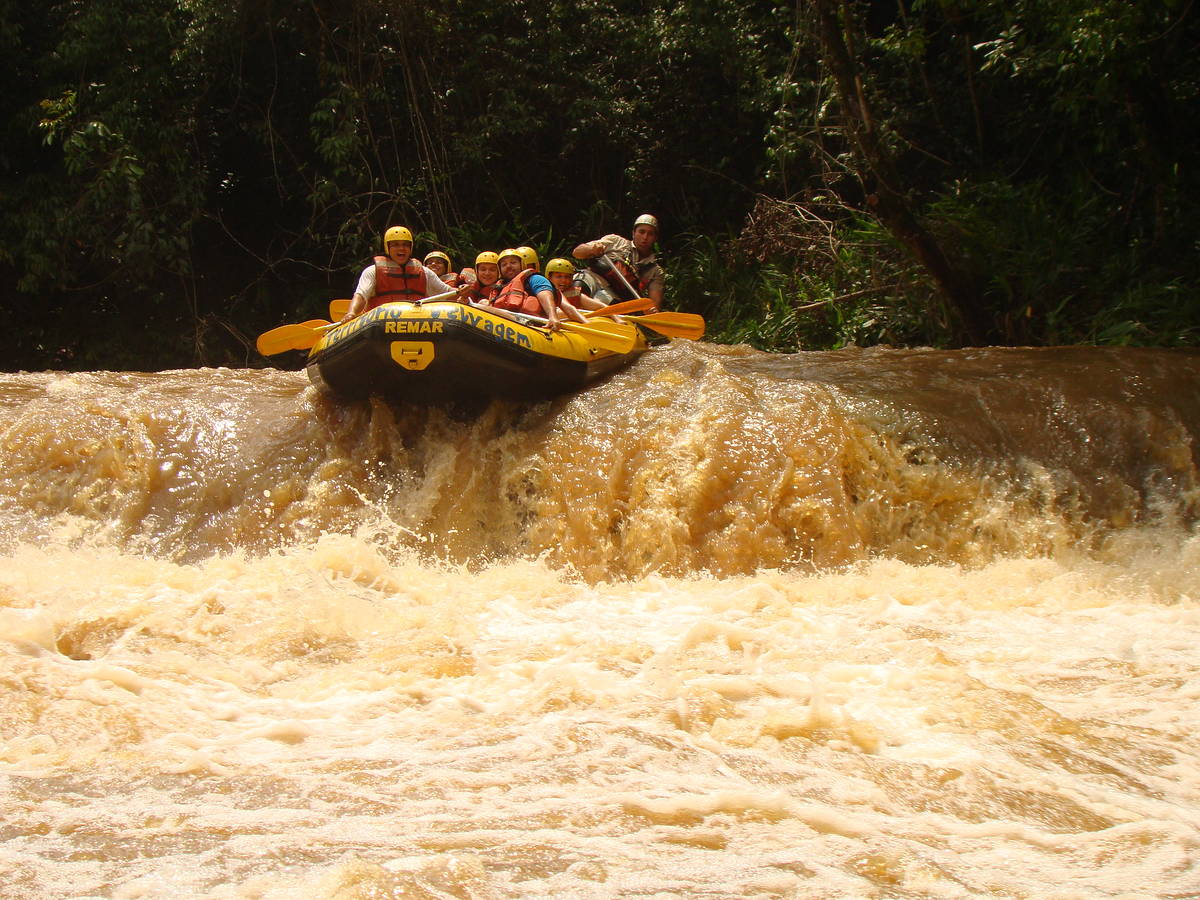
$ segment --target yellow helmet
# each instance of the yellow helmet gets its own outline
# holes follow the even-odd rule
[[[447,267],[447,271],[452,270],[452,262],[450,257],[442,251],[435,250],[428,253],[424,258],[423,262],[427,264],[432,259],[440,259],[444,261]]]
[[[508,248],[498,254],[497,262],[509,256],[513,256],[523,261],[522,255],[516,249]]]
[[[564,258],[553,258],[546,264],[545,271],[546,275],[558,273],[573,275],[575,271],[575,267],[571,262]]]
[[[536,270],[541,266],[536,252],[532,247],[526,246],[522,246],[515,249],[515,253],[519,256],[526,267],[532,267]]]
[[[489,263],[498,265],[500,256],[494,252],[490,251],[483,251],[478,254],[474,264],[477,266],[482,263]]]
[[[413,240],[412,232],[406,227],[402,226],[391,226],[385,232],[383,238],[383,245],[386,252],[388,242],[399,241],[406,241],[411,244]]]

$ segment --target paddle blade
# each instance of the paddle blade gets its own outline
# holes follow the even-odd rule
[[[698,340],[703,337],[705,330],[705,322],[702,316],[695,314],[672,312],[662,312],[638,316],[632,316],[629,320],[666,336],[690,340]]]
[[[602,309],[584,311],[584,315],[588,317],[606,317],[643,311],[654,307],[654,301],[649,298],[637,298],[637,299],[615,303]]]
[[[561,321],[561,326],[564,331],[570,331],[586,338],[598,348],[617,353],[627,353],[632,351],[636,343],[635,334],[630,330],[615,324],[592,322],[585,324],[572,321]]]
[[[322,333],[332,326],[322,320],[309,320],[320,323],[317,327],[306,324],[291,324],[278,327],[260,335],[256,342],[256,347],[263,356],[275,355],[290,350],[310,349],[319,339]]]

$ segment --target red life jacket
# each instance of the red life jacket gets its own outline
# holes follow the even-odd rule
[[[637,274],[632,267],[623,259],[609,257],[613,263],[615,268],[617,268],[628,282],[635,287],[639,287]]]
[[[541,316],[544,311],[539,300],[536,295],[529,292],[525,280],[521,274],[505,284],[492,304],[495,308],[514,311],[530,315]]]
[[[465,300],[469,300],[477,303],[484,300],[491,301],[495,301],[501,291],[501,286],[499,280],[491,285],[485,286],[477,281],[473,284],[471,291],[462,298]]]
[[[411,258],[402,267],[386,256],[376,256],[375,261],[375,272],[376,280],[374,296],[368,301],[367,310],[372,309],[384,303],[405,300],[419,300],[424,298],[426,286],[425,269],[422,264]]]
[[[635,267],[625,260],[610,253],[605,253],[588,261],[587,268],[602,278],[612,291],[619,296],[624,296],[629,293],[622,280],[613,273],[612,269],[618,270],[625,280],[638,292],[638,296],[645,296],[650,280],[648,276],[657,263],[653,260],[639,264]]]
[[[564,301],[569,303],[577,309],[582,310],[581,301],[582,295],[582,291],[577,284],[573,284],[571,288],[567,291],[563,291],[556,288],[557,295],[556,299],[560,307]]]

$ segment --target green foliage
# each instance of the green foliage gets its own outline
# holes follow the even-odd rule
[[[661,217],[671,305],[708,315],[711,336],[778,350],[879,342],[949,344],[956,338],[933,279],[870,215],[875,174],[856,154],[812,24],[813,3],[779,6],[766,0],[509,0],[399,5],[367,0],[234,4],[205,0],[55,0],[40,6],[0,0],[0,123],[0,269],[13,301],[35,310],[9,363],[28,366],[246,364],[253,334],[345,295],[386,225],[403,222],[420,235],[423,248],[449,247],[461,265],[482,248],[530,242],[546,257],[609,231],[626,232],[634,214],[651,209]],[[1121,0],[915,0],[906,4],[845,3],[847,33],[881,144],[895,157],[905,199],[954,262],[981,285],[983,307],[1001,340],[1195,343],[1200,227],[1187,202],[1200,192],[1200,121],[1191,113],[1200,97],[1200,14],[1185,2],[1131,3]],[[758,235],[755,204],[762,195],[782,200],[780,217]],[[102,348],[95,334],[119,335]]]
[[[111,0],[79,6],[64,4],[47,10],[47,20],[60,26],[53,52],[38,61],[27,61],[30,81],[55,87],[37,100],[37,129],[43,145],[58,156],[35,155],[27,144],[17,167],[26,176],[12,180],[0,203],[3,259],[17,268],[17,288],[29,293],[102,284],[121,290],[143,290],[190,273],[186,239],[181,236],[202,202],[199,180],[189,166],[187,111],[174,99],[180,73],[169,42],[172,20],[179,13],[172,2],[134,4]],[[25,23],[26,40],[48,44],[47,36],[28,33],[37,23]]]
[[[949,0],[920,0],[909,5],[847,4],[846,35],[871,123],[901,175],[903,197],[955,266],[979,286],[980,302],[995,336],[1011,343],[1098,339],[1115,332],[1090,326],[1131,290],[1145,303],[1166,302],[1171,293],[1156,286],[1197,287],[1195,254],[1200,228],[1188,205],[1200,185],[1195,163],[1200,129],[1191,111],[1200,97],[1200,21],[1189,3],[1136,4],[1117,0],[1021,0],[966,4]],[[776,126],[769,132],[771,180],[791,198],[821,186],[849,207],[867,213],[877,172],[855,153],[846,116],[827,72],[798,61],[779,82]],[[1179,338],[1194,332],[1164,309],[1159,316],[1140,315],[1135,333],[1170,342],[1173,338],[1147,322],[1175,322]],[[821,47],[815,24],[802,11],[796,46]]]
[[[1124,287],[1116,289],[1111,299],[1092,316],[1078,323],[1076,334],[1081,342],[1111,345],[1149,346],[1200,346],[1200,295],[1195,288],[1195,281],[1180,279],[1160,282],[1140,280],[1130,280]]]
[[[951,337],[949,323],[932,287],[915,265],[897,250],[884,230],[873,220],[852,218],[832,231],[829,250],[807,254],[811,265],[798,267],[792,252],[762,252],[762,235],[758,235],[757,250],[750,249],[746,234],[719,240],[695,235],[673,259],[669,290],[681,305],[704,314],[708,322],[707,339],[728,343],[745,343],[763,350],[787,352],[885,343],[899,345],[944,345]]]

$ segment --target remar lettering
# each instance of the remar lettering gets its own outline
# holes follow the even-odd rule
[[[444,322],[459,322],[502,341],[526,348],[533,348],[532,339],[524,330],[491,315],[478,313],[468,307],[458,305],[442,310],[429,310],[427,316],[412,318],[409,308],[392,307],[384,305],[333,331],[329,343],[336,343],[351,336],[374,321],[381,323],[384,333],[394,335],[445,334]]]
[[[385,324],[385,332],[398,334],[443,333],[443,323],[426,321],[405,321],[390,321]]]

